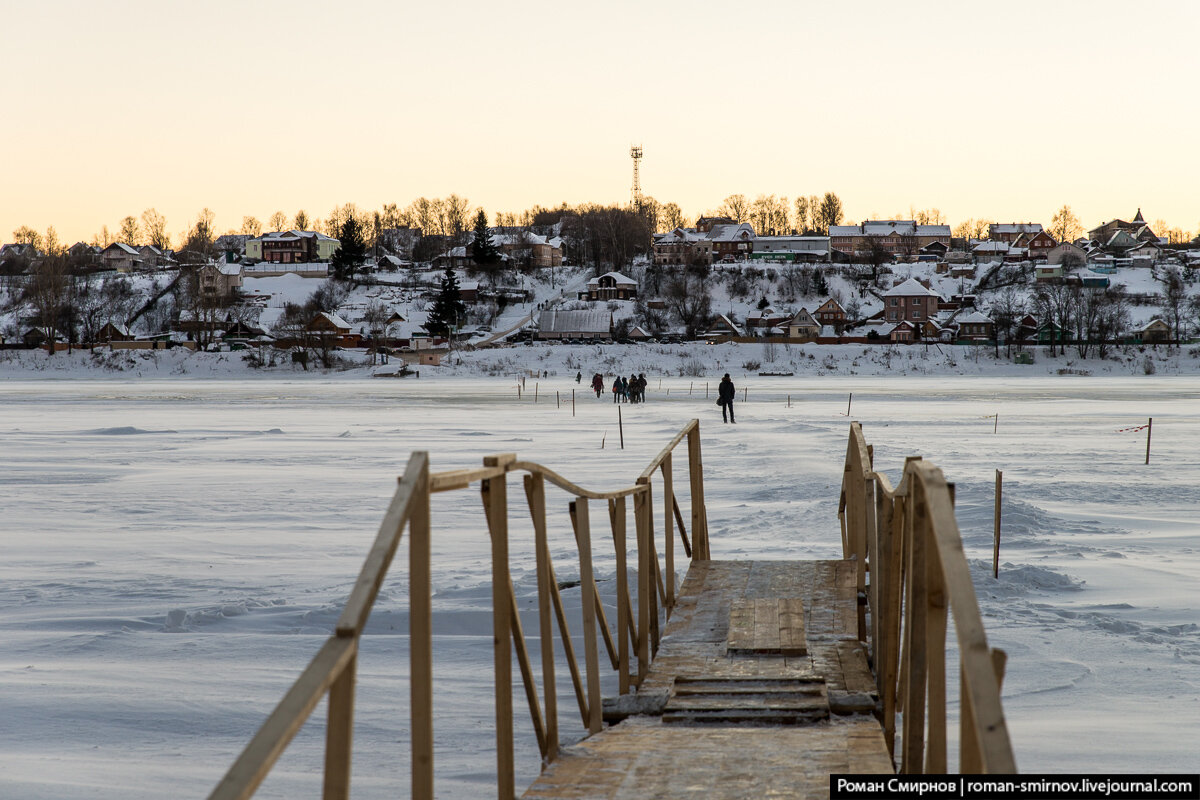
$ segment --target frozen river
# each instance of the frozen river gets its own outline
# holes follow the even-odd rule
[[[1025,771],[1200,771],[1200,599],[1200,377],[1109,378],[750,378],[735,426],[723,424],[701,381],[651,378],[648,404],[623,407],[625,450],[620,449],[615,407],[578,389],[574,418],[567,401],[575,381],[551,377],[518,399],[512,379],[35,381],[0,383],[0,798],[153,798],[205,796],[331,630],[410,451],[429,449],[434,471],[476,465],[485,454],[514,451],[597,489],[626,484],[688,418],[701,417],[713,558],[805,558],[841,556],[836,512],[847,431],[847,399],[875,449],[877,466],[896,478],[907,454],[932,459],[957,486],[958,512],[992,643],[1010,652],[1004,702],[1020,768]],[[487,537],[473,491],[434,498],[438,782],[441,796],[464,797],[492,791],[490,606]],[[406,563],[399,555],[368,630],[360,662],[353,796],[382,797],[408,793]],[[318,793],[322,743],[319,711],[260,792],[266,798]],[[1005,472],[1001,580],[990,578],[994,470]],[[517,755],[523,781],[537,775],[536,745],[522,728]],[[570,552],[564,495],[555,495],[554,553]],[[514,579],[523,598],[532,583],[532,556],[517,549]],[[1145,431],[1119,432],[1154,418],[1153,454],[1145,466]],[[612,575],[611,559],[599,559],[600,575]]]

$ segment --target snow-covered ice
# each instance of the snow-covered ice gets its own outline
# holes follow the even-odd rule
[[[876,451],[876,464],[896,479],[906,454],[934,460],[957,485],[957,508],[991,642],[1010,652],[1004,704],[1021,770],[1194,771],[1200,768],[1194,736],[1200,713],[1200,621],[1195,588],[1200,575],[1200,424],[1200,378],[1168,375],[1104,377],[816,376],[739,379],[750,391],[734,426],[723,425],[700,380],[649,372],[648,404],[623,407],[626,449],[620,450],[612,397],[595,400],[557,360],[534,405],[528,390],[518,403],[512,377],[455,376],[398,380],[257,374],[255,380],[180,379],[163,370],[161,379],[5,380],[0,396],[0,796],[34,798],[204,796],[331,631],[410,451],[428,449],[435,471],[477,465],[486,453],[516,451],[592,487],[623,486],[688,418],[701,417],[712,550],[716,558],[821,558],[841,555],[836,510],[847,431],[847,397]],[[447,798],[489,793],[493,778],[488,548],[477,496],[472,489],[434,498],[435,653],[438,787]],[[368,628],[359,665],[354,774],[355,797],[405,796],[408,784],[406,563],[402,547]],[[259,793],[283,798],[318,791],[323,741],[320,708]],[[514,581],[524,609],[535,589],[527,519],[513,506]],[[560,580],[570,580],[572,543],[563,494],[554,494],[550,533]],[[1004,532],[1000,581],[990,579],[994,469],[1004,470]],[[539,762],[518,688],[518,767],[524,784],[536,777]],[[1152,464],[1144,465],[1145,432],[1116,433],[1154,416]],[[579,731],[565,681],[560,705],[565,733]],[[577,417],[554,400],[576,388]],[[600,555],[600,578],[612,578],[612,557]]]

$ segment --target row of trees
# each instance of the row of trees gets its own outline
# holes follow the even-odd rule
[[[760,194],[752,201],[742,194],[736,194],[726,197],[721,206],[711,215],[728,217],[738,223],[749,222],[760,235],[782,235],[792,233],[811,233],[823,235],[827,234],[830,226],[841,224],[844,216],[842,201],[834,192],[826,192],[823,197],[815,195],[797,197],[790,204],[787,197]]]

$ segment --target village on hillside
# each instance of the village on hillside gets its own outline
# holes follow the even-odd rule
[[[538,224],[489,226],[479,211],[474,230],[436,236],[411,227],[374,228],[346,219],[337,236],[301,229],[219,236],[177,252],[150,244],[76,244],[57,253],[41,251],[33,241],[0,246],[0,345],[7,349],[138,349],[245,350],[266,364],[290,353],[291,364],[330,366],[358,351],[357,364],[388,360],[436,366],[449,349],[491,348],[540,343],[728,341],[833,344],[991,344],[998,357],[1022,359],[1030,347],[1104,358],[1114,347],[1186,343],[1200,332],[1200,248],[1157,235],[1138,210],[1131,220],[1111,219],[1070,240],[1061,240],[1040,223],[992,223],[976,237],[953,236],[951,226],[914,220],[867,220],[789,234],[757,231],[752,222],[711,215],[655,234],[633,208],[608,226],[592,225],[566,208]]]

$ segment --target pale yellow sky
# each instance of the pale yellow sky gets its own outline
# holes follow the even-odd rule
[[[155,206],[176,236],[208,205],[220,230],[239,227],[243,214],[265,219],[277,210],[323,218],[336,203],[353,202],[364,208],[456,193],[492,212],[568,202],[628,202],[631,174],[628,145],[644,145],[643,191],[694,216],[733,193],[795,196],[837,191],[850,219],[937,206],[953,224],[967,217],[1043,221],[1069,203],[1087,227],[1137,210],[1193,232],[1200,228],[1200,164],[1196,157],[1199,3],[1188,0],[1130,2],[757,2],[484,3],[308,2],[9,2],[3,10],[5,41],[0,53],[5,111],[0,128],[0,240],[18,226],[54,227],[68,244]]]

